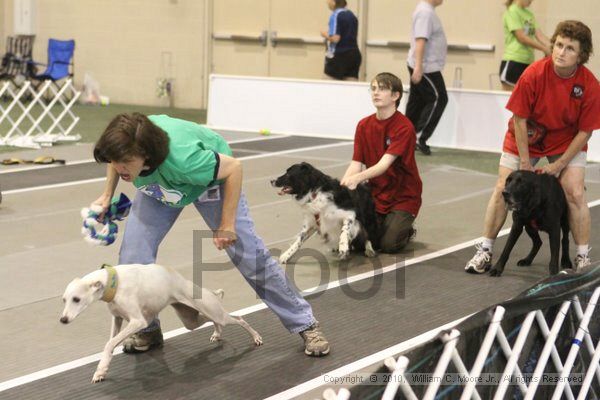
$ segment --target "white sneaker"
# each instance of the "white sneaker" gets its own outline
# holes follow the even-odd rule
[[[575,271],[579,271],[585,267],[591,265],[591,261],[588,254],[584,255],[579,254],[575,257],[574,264],[574,269]]]
[[[483,248],[481,243],[477,243],[476,246],[477,251],[471,260],[467,263],[465,267],[465,271],[469,273],[479,274],[483,274],[491,269],[492,253],[489,249]]]

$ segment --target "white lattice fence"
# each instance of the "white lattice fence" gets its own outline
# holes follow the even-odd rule
[[[73,134],[73,130],[80,119],[73,113],[72,108],[81,94],[75,89],[72,80],[68,79],[59,87],[51,81],[45,81],[36,88],[31,81],[26,81],[19,87],[15,87],[10,81],[2,82],[0,89],[0,145],[33,148],[37,149],[43,146],[49,146],[58,141],[76,141],[81,139],[80,135]]]
[[[456,381],[456,379],[447,379],[451,369],[460,377],[459,384],[451,397],[463,400],[483,398],[477,390],[486,361],[490,359],[493,346],[496,343],[507,360],[503,371],[497,371],[500,375],[497,379],[498,384],[493,385],[491,398],[488,390],[486,397],[496,400],[504,399],[510,385],[515,385],[522,399],[529,400],[539,397],[538,390],[549,365],[556,372],[552,379],[556,381],[550,399],[585,400],[595,398],[590,389],[594,378],[600,386],[600,339],[592,337],[588,329],[590,322],[599,315],[594,315],[600,295],[600,287],[595,287],[584,311],[577,295],[559,305],[550,327],[542,310],[534,310],[527,313],[520,324],[516,338],[511,346],[509,338],[502,327],[505,310],[502,306],[497,306],[482,342],[472,365],[468,368],[456,347],[461,339],[461,332],[455,328],[441,336],[443,348],[421,398],[429,400],[446,398],[449,394],[440,393],[440,388],[443,382]],[[380,398],[386,400],[401,398],[412,400],[420,399],[413,390],[414,382],[409,373],[410,361],[406,356],[385,359],[384,364],[390,372],[383,394]],[[519,360],[526,356],[524,346],[530,335],[535,335],[537,331],[543,336],[544,342],[532,373],[525,375],[522,371],[525,365],[519,365]],[[577,329],[567,354],[562,359],[556,345],[560,330],[568,317],[577,322]],[[589,359],[589,365],[585,365],[583,380],[572,379],[573,367],[578,356],[580,360]],[[323,399],[350,399],[350,392],[345,388],[337,392],[330,388],[323,393]],[[577,398],[570,382],[577,382]],[[514,336],[517,331],[512,331],[510,336]],[[597,342],[594,346],[594,338]]]

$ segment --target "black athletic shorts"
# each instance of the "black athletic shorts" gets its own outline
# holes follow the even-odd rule
[[[332,78],[341,80],[348,77],[354,78],[358,79],[359,71],[362,58],[359,49],[352,49],[342,53],[336,53],[333,58],[325,58],[325,64],[324,73]]]
[[[499,73],[501,82],[514,86],[529,64],[525,64],[513,61],[502,60]]]

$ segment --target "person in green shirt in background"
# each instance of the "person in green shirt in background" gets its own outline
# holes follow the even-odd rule
[[[542,51],[547,56],[551,54],[549,38],[544,34],[539,27],[532,12],[528,8],[531,4],[533,0],[507,0],[505,4],[507,8],[503,15],[504,41],[505,47],[503,57],[501,62],[499,75],[503,90],[512,91],[517,81],[528,65],[534,61],[534,49]]]
[[[137,190],[126,224],[119,256],[119,264],[151,264],[155,262],[159,245],[174,223],[185,206],[193,204],[212,231],[213,243],[220,250],[225,250],[235,266],[268,307],[277,315],[288,331],[299,334],[304,339],[305,353],[310,356],[324,356],[330,352],[329,344],[312,312],[312,308],[289,280],[284,271],[257,235],[242,188],[242,164],[232,156],[232,152],[225,139],[215,132],[198,124],[162,115],[146,116],[138,113],[117,115],[109,124],[95,145],[94,156],[97,162],[107,163],[107,179],[104,191],[94,203],[107,210],[119,180],[133,183]],[[159,320],[155,319],[148,327],[125,340],[123,344],[125,353],[143,352],[162,345],[163,341]]]

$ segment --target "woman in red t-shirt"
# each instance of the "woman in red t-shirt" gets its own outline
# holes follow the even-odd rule
[[[507,212],[501,195],[508,175],[516,169],[531,170],[540,158],[547,157],[549,164],[541,168],[542,172],[559,177],[568,202],[570,226],[577,249],[574,268],[578,269],[591,263],[588,255],[591,224],[590,212],[586,202],[584,185],[587,143],[593,131],[600,128],[600,86],[595,76],[584,65],[592,52],[592,38],[590,28],[578,21],[564,21],[559,23],[551,40],[552,48],[551,56],[535,62],[529,66],[519,80],[506,106],[513,114],[505,137],[496,186],[488,205],[485,218],[483,240],[477,246],[477,252],[464,269],[472,273],[484,273],[491,268],[493,244],[507,216]]]

